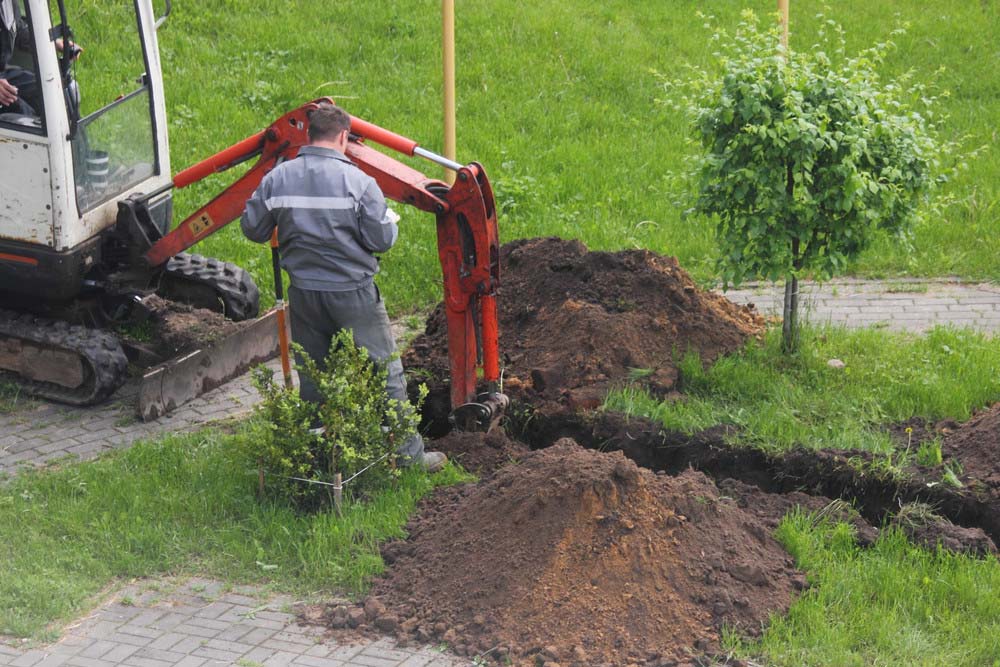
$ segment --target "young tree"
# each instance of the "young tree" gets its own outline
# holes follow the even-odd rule
[[[752,12],[746,12],[734,35],[716,32],[718,70],[694,69],[694,77],[683,82],[664,82],[694,121],[695,133],[703,150],[695,159],[696,192],[693,211],[715,220],[720,253],[718,264],[724,286],[737,286],[748,278],[785,279],[783,346],[789,353],[797,347],[798,317],[798,279],[808,273],[823,280],[840,272],[882,232],[905,236],[925,195],[941,177],[934,177],[944,147],[935,140],[934,97],[908,76],[883,83],[877,71],[892,43],[886,42],[848,58],[840,26],[827,20],[821,39],[833,46],[829,54],[822,44],[788,54],[782,46],[779,27],[764,30]]]

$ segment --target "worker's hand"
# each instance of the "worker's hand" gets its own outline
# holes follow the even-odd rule
[[[18,90],[15,86],[11,84],[5,79],[0,79],[0,105],[4,106],[8,106],[14,103],[18,98]]]
[[[70,52],[70,60],[75,60],[83,53],[83,48],[71,41],[69,44]],[[64,42],[62,38],[57,38],[54,42],[56,49],[61,53],[64,49]]]

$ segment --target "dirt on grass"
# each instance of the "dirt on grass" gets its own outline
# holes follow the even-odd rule
[[[383,554],[391,568],[361,607],[337,606],[327,612],[332,627],[370,627],[419,642],[444,642],[461,655],[485,655],[517,665],[555,664],[579,667],[602,665],[675,665],[718,650],[722,627],[756,636],[771,613],[783,613],[806,580],[793,569],[791,558],[772,537],[768,525],[721,493],[706,475],[690,470],[673,477],[641,468],[619,452],[601,453],[564,438],[550,447],[526,455],[479,484],[441,490],[425,502],[409,526],[410,540],[388,544]]]
[[[981,490],[996,499],[1000,499],[1000,403],[972,417],[968,422],[960,425],[950,422],[942,422],[937,429],[943,436],[942,452],[946,459],[956,460],[960,463],[959,478],[969,483],[981,486]]]
[[[582,242],[555,238],[538,238],[509,242],[501,248],[502,277],[498,300],[501,355],[505,361],[504,391],[513,399],[541,412],[597,408],[610,388],[632,378],[660,397],[677,389],[677,360],[688,351],[696,352],[705,364],[741,348],[749,338],[761,334],[765,321],[752,307],[738,306],[722,296],[699,288],[673,258],[645,250],[590,252]],[[425,332],[417,337],[403,357],[404,366],[431,389],[430,403],[449,400],[446,382],[448,375],[446,318],[442,304],[429,317]]]

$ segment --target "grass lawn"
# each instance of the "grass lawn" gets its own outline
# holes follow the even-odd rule
[[[651,70],[678,76],[687,64],[706,62],[707,33],[696,11],[714,15],[722,26],[732,26],[747,5],[764,14],[774,10],[774,0],[679,2],[517,0],[462,4],[457,10],[458,160],[483,162],[497,189],[502,239],[554,234],[581,239],[597,250],[639,246],[674,255],[702,282],[712,282],[715,251],[711,224],[684,220],[671,175],[681,169],[688,126],[656,101],[662,90]],[[261,129],[288,110],[320,95],[331,95],[354,114],[418,140],[429,149],[441,151],[440,16],[438,6],[414,1],[316,4],[265,0],[209,0],[178,4],[160,32],[175,172]],[[913,69],[919,79],[929,80],[941,66],[940,85],[951,93],[943,106],[949,136],[970,135],[969,146],[988,146],[971,170],[946,189],[955,200],[944,219],[929,220],[916,229],[914,253],[889,242],[878,245],[852,268],[861,275],[957,275],[978,279],[1000,278],[996,257],[1000,240],[1000,163],[995,122],[1000,113],[1000,13],[994,3],[905,0],[889,3],[844,0],[831,6],[830,14],[845,26],[850,49],[857,50],[884,38],[902,20],[912,25],[885,67],[889,76]],[[138,64],[120,57],[124,36],[114,27],[128,3],[69,3],[78,40],[88,48],[78,67],[86,105],[93,109],[132,87]],[[397,247],[383,259],[381,284],[395,312],[422,307],[441,297],[432,218],[400,206],[404,226]],[[265,248],[248,243],[234,225],[200,245],[199,251],[233,260],[249,268],[268,293],[269,256]],[[816,38],[818,5],[792,5],[792,48],[809,48]],[[230,182],[224,174],[177,193],[177,213],[188,214]],[[116,84],[110,88],[88,83],[110,71]],[[416,162],[433,177],[441,174],[432,164]]]
[[[171,574],[201,574],[231,582],[268,583],[283,591],[358,593],[383,567],[377,544],[403,535],[403,527],[418,499],[434,486],[468,478],[452,467],[434,476],[407,471],[397,485],[362,503],[350,503],[339,520],[332,512],[302,517],[283,506],[259,502],[255,496],[256,470],[233,454],[235,436],[209,430],[135,445],[94,462],[73,464],[46,471],[21,474],[0,490],[0,635],[57,637],[58,623],[69,621],[89,609],[95,596],[115,580]]]
[[[732,636],[728,642],[734,653],[777,667],[867,667],[873,665],[908,665],[926,667],[1000,667],[1000,565],[995,558],[980,560],[944,552],[933,553],[913,546],[897,532],[887,532],[871,548],[861,549],[854,543],[849,524],[833,524],[794,512],[780,525],[776,536],[795,557],[799,567],[807,572],[811,587],[793,604],[787,616],[774,619],[759,642],[746,642]]]
[[[680,382],[683,399],[660,403],[641,390],[626,388],[609,394],[606,405],[613,410],[654,418],[670,428],[691,433],[719,423],[739,426],[739,440],[775,452],[798,444],[813,448],[857,449],[882,453],[891,453],[894,444],[880,427],[912,418],[967,420],[974,411],[1000,399],[1000,350],[995,341],[979,333],[940,327],[923,336],[893,333],[877,329],[803,328],[801,351],[788,358],[780,352],[780,329],[771,329],[761,343],[751,342],[742,353],[725,357],[706,369],[695,356],[683,357]],[[840,358],[847,366],[841,370],[828,367],[827,361]]]

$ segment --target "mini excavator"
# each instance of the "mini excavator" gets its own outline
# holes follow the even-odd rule
[[[252,321],[232,337],[179,359],[169,360],[143,375],[138,410],[148,420],[232,378],[275,353],[278,327],[273,312],[257,319],[259,292],[250,275],[237,265],[184,252],[241,215],[246,201],[267,173],[306,144],[310,111],[331,98],[316,99],[281,116],[264,130],[170,177],[165,105],[156,33],[171,11],[167,0],[164,15],[156,17],[150,0],[136,0],[132,27],[137,26],[145,71],[137,79],[139,87],[82,117],[70,49],[58,54],[53,42],[73,43],[64,1],[16,0],[31,29],[33,49],[21,66],[35,71],[41,92],[32,115],[0,113],[0,377],[16,382],[28,393],[68,404],[88,405],[104,401],[124,382],[130,358],[113,329],[119,322],[144,319],[144,300],[155,294],[220,312],[230,319]],[[497,423],[508,403],[500,390],[496,293],[500,278],[498,233],[493,192],[483,167],[476,163],[462,165],[422,148],[414,141],[352,116],[348,158],[375,179],[387,197],[435,215],[447,317],[453,421],[459,428],[485,430]],[[256,159],[254,163],[224,191],[171,229],[172,191]],[[430,178],[371,146],[369,141],[408,156],[420,157],[456,172],[455,185]]]

